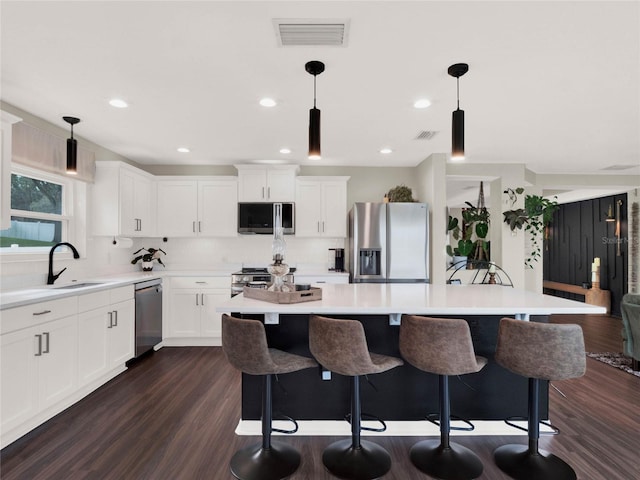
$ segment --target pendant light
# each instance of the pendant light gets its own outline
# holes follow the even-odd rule
[[[452,116],[452,144],[451,159],[457,161],[464,160],[464,110],[459,109],[459,78],[468,72],[469,66],[465,63],[460,63],[449,66],[447,73],[457,79],[457,107]]]
[[[321,150],[320,131],[321,127],[320,120],[320,110],[316,108],[316,76],[320,74],[324,71],[325,67],[324,63],[317,61],[310,61],[305,64],[305,70],[310,74],[314,76],[314,100],[313,107],[309,112],[309,145],[308,158],[311,160],[319,160],[321,157]]]
[[[67,116],[63,116],[63,120],[71,125],[71,137],[67,139],[67,162],[66,173],[74,175],[77,174],[77,141],[73,137],[73,126],[81,121],[79,118]]]

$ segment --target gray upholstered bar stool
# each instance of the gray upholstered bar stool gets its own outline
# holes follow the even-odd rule
[[[448,377],[452,375],[460,375],[479,372],[487,363],[487,359],[475,355],[469,327],[464,319],[446,319],[407,315],[403,315],[401,320],[399,344],[402,356],[408,363],[421,370],[439,375],[439,408],[440,440],[425,440],[417,443],[411,448],[410,457],[413,464],[421,471],[439,479],[450,480],[467,480],[479,477],[484,469],[482,463],[475,453],[463,446],[450,442],[450,407]]]
[[[501,446],[494,451],[494,459],[499,468],[513,478],[524,480],[576,480],[576,475],[572,468],[561,459],[538,448],[539,430],[539,380],[561,380],[579,377],[585,374],[586,366],[583,332],[579,325],[567,324],[548,324],[503,318],[500,323],[495,357],[498,364],[517,374],[527,377],[529,382],[528,401],[528,446],[515,444]]]
[[[353,480],[366,480],[378,478],[388,472],[391,466],[390,454],[380,445],[360,438],[361,428],[360,376],[383,372],[404,364],[401,359],[369,352],[363,326],[358,320],[334,319],[311,315],[309,326],[309,344],[311,353],[323,367],[335,373],[351,377],[351,439],[337,441],[327,447],[323,453],[323,463],[331,473],[341,478]]]
[[[288,444],[270,441],[272,431],[287,433],[296,432],[276,429],[272,428],[272,400],[271,396],[272,376],[301,370],[318,366],[313,359],[270,348],[268,348],[264,325],[259,320],[238,319],[225,314],[222,318],[222,348],[229,362],[240,371],[252,375],[259,375],[263,377],[262,403],[262,443],[247,447],[236,452],[230,462],[230,468],[233,475],[240,480],[277,480],[285,478],[294,473],[300,464],[300,453]]]

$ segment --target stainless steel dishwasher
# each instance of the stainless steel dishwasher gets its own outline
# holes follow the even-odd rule
[[[135,356],[136,358],[148,351],[162,341],[162,283],[161,279],[155,279],[135,284]]]

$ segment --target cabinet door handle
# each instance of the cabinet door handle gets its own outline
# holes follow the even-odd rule
[[[108,312],[109,320],[109,324],[108,328],[111,329],[113,326],[113,312]]]
[[[45,347],[43,351],[41,352],[44,354],[49,353],[50,340],[50,336],[49,332],[44,332],[45,342]]]
[[[195,295],[196,299],[196,306],[197,306],[199,305],[198,300],[198,294]]]
[[[38,340],[38,350],[36,354],[35,352],[35,356],[41,356],[42,354],[42,335],[38,334],[35,335],[35,336]]]
[[[322,221],[322,233],[326,232],[325,231],[325,223],[326,222]]]
[[[264,200],[265,196],[265,187],[262,187],[262,197]]]
[[[194,283],[199,284],[206,284],[209,282],[203,281],[197,281]]]
[[[195,227],[196,222],[194,220],[193,223],[193,233],[194,233],[196,232]]]
[[[117,311],[113,311],[114,323],[114,325],[112,326],[117,327],[118,325],[118,313]]]
[[[320,223],[318,220],[317,225],[317,232],[320,233]]]
[[[201,294],[201,305],[203,306],[205,305],[204,300],[204,294]]]
[[[38,312],[34,312],[33,314],[34,316],[38,316],[46,314],[51,313],[51,310],[43,310],[45,311]]]
[[[198,221],[198,232],[201,233],[201,221]]]
[[[268,187],[267,190],[267,198],[270,199],[270,187]]]
[[[143,220],[139,219],[139,231],[142,231],[142,221]]]

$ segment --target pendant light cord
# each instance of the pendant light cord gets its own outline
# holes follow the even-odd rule
[[[316,107],[316,79],[317,75],[314,75],[314,106],[313,104],[314,110]]]
[[[457,108],[459,111],[459,77],[456,78],[457,84]]]

